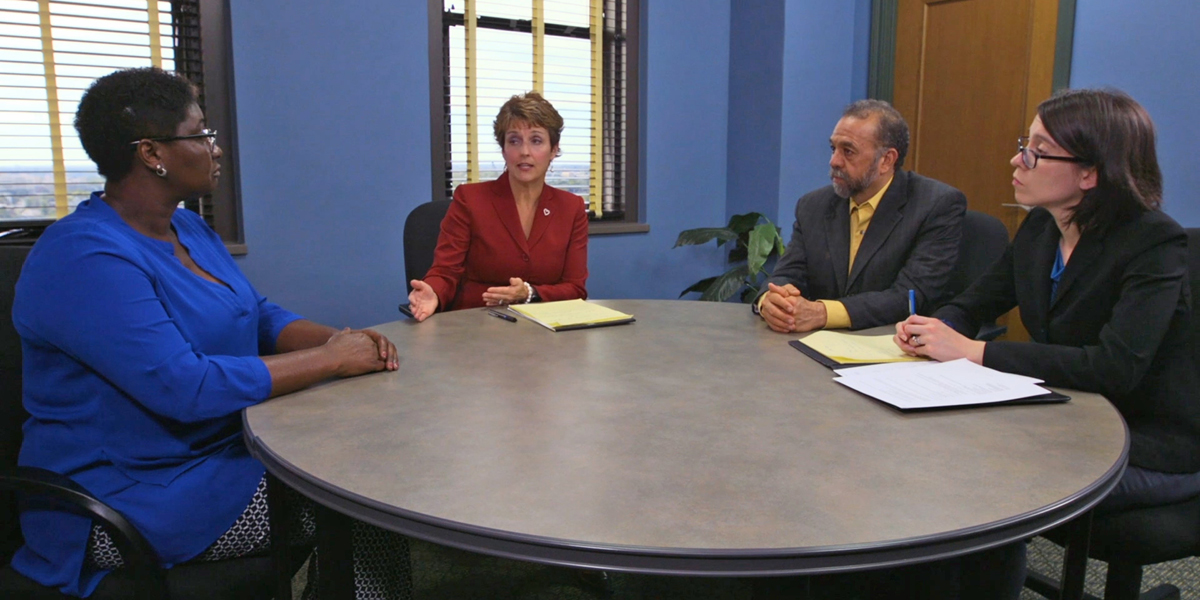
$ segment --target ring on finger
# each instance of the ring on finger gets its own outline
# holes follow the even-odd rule
[[[915,334],[910,337],[910,344],[914,346],[921,346],[923,345],[920,341],[919,335]]]

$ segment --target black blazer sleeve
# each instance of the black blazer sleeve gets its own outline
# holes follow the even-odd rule
[[[852,281],[849,295],[840,298],[851,319],[851,329],[860,329],[896,323],[909,315],[908,290],[915,290],[919,312],[945,300],[952,270],[956,263],[961,238],[962,224],[967,202],[965,196],[957,189],[939,183],[935,187],[912,194],[905,212],[905,220],[914,219],[912,225],[901,222],[892,235],[900,239],[895,243],[887,243],[880,251],[893,253],[901,266],[898,271],[873,268],[875,262],[883,257],[872,257],[861,275],[861,289]],[[868,233],[876,224],[873,217]],[[911,233],[905,233],[905,227],[911,227]]]
[[[1187,234],[1169,216],[1157,211],[1147,212],[1104,233],[1085,233],[1072,253],[1053,297],[1049,277],[1060,235],[1052,216],[1042,208],[1033,210],[1004,255],[982,278],[933,316],[949,321],[959,331],[969,334],[978,323],[998,316],[1016,304],[1034,343],[999,341],[986,344],[982,364],[998,370],[1041,378],[1048,384],[1104,394],[1124,416],[1131,430],[1130,462],[1136,466],[1167,472],[1195,472],[1200,470],[1200,404],[1193,399],[1197,385],[1192,355],[1191,299],[1187,267]]]
[[[1186,281],[1186,238],[1182,235],[1170,236],[1154,231],[1153,240],[1132,256],[1120,274],[1101,283],[1118,291],[1118,301],[1111,306],[1088,307],[1084,301],[1068,303],[1058,320],[1085,323],[1103,322],[1096,337],[1081,346],[1048,343],[1032,345],[996,341],[986,349],[984,365],[1010,372],[1036,371],[1047,383],[1102,393],[1114,400],[1129,395],[1144,377],[1166,334]],[[1063,325],[1049,323],[1055,330]]]
[[[1187,279],[1186,235],[1173,221],[1145,218],[1107,236],[1084,236],[1073,253],[1054,301],[1037,297],[1042,289],[1035,278],[1049,279],[1049,274],[1025,271],[1014,277],[1014,264],[1024,262],[1030,269],[1053,260],[1058,238],[1049,212],[1031,219],[1000,262],[988,274],[986,280],[974,285],[948,308],[959,309],[938,314],[952,321],[964,310],[980,319],[993,318],[1004,311],[1010,300],[1003,293],[1013,289],[1022,297],[1020,313],[1034,340],[1042,343],[990,342],[985,349],[984,366],[1043,378],[1045,383],[1101,393],[1112,399],[1129,395],[1143,378],[1159,349],[1178,309],[1187,310],[1180,302]]]
[[[919,310],[943,302],[952,269],[956,263],[966,199],[960,191],[943,183],[905,171],[898,171],[879,204],[860,246],[852,270],[849,263],[849,204],[847,199],[837,197],[830,185],[810,193],[798,200],[791,240],[768,281],[777,285],[794,284],[808,300],[836,300],[842,302],[850,317],[852,330],[897,322],[908,315],[908,289],[916,292]]]
[[[763,285],[758,296],[760,297],[768,291],[767,283],[783,286],[791,284],[803,292],[809,289],[807,268],[808,260],[806,245],[807,239],[805,233],[806,226],[811,226],[814,219],[810,216],[814,211],[809,207],[809,203],[822,202],[818,194],[814,192],[804,196],[797,203],[791,237],[783,253],[777,262],[770,276]]]

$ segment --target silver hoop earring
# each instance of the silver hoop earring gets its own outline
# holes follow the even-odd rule
[[[161,178],[166,178],[168,173],[165,167],[160,164],[155,168],[155,174]]]

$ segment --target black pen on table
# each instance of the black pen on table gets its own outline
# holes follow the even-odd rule
[[[511,315],[505,314],[496,310],[492,309],[488,309],[487,312],[490,315],[504,320],[510,322],[515,323],[517,322],[517,318]]]

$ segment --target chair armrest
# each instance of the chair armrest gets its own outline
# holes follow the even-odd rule
[[[103,523],[129,568],[162,572],[157,553],[145,538],[124,516],[101,501],[77,483],[65,476],[48,470],[34,467],[18,467],[0,471],[0,491],[11,491],[18,494],[21,508],[49,508],[63,510],[91,518]]]

